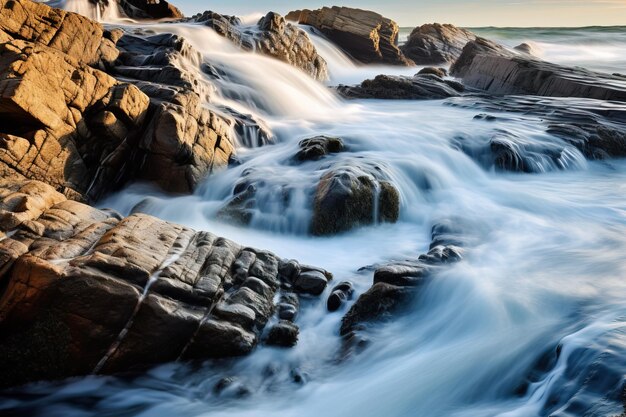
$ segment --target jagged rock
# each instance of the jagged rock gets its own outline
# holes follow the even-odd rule
[[[126,15],[134,19],[179,19],[184,17],[183,13],[176,7],[165,0],[119,0],[120,5]],[[113,2],[117,0],[109,0]]]
[[[68,55],[80,63],[102,68],[111,65],[117,57],[117,51],[113,41],[105,37],[102,25],[83,16],[59,9],[52,8],[44,4],[28,0],[0,0],[0,37],[10,38],[35,43],[55,49]]]
[[[282,320],[272,327],[269,332],[265,342],[267,345],[283,347],[292,347],[296,345],[298,340],[299,330],[298,326],[289,321]]]
[[[388,180],[382,172],[366,164],[360,164],[360,166],[341,166],[331,167],[321,178],[316,190],[313,205],[313,214],[311,226],[311,233],[315,235],[330,235],[346,231],[358,226],[381,222],[396,222],[399,216],[400,199],[398,191]]]
[[[10,181],[2,179],[0,183],[0,230],[5,236],[0,242],[0,280],[3,284],[0,296],[0,386],[11,386],[34,380],[59,378],[96,372],[109,373],[139,368],[180,358],[206,358],[244,355],[255,347],[274,309],[273,299],[283,279],[280,271],[293,270],[292,279],[298,281],[301,271],[309,274],[313,267],[302,267],[293,261],[285,261],[268,252],[242,246],[207,232],[198,232],[142,214],[136,214],[123,219],[111,212],[99,210],[65,198],[48,185],[34,181]]]
[[[418,65],[429,65],[449,63],[453,62],[460,56],[464,46],[469,42],[476,39],[476,35],[465,29],[459,28],[450,24],[442,24],[436,23],[432,24],[427,24],[414,28],[406,42],[400,48],[406,57],[413,60]]]
[[[432,74],[418,74],[412,77],[381,75],[376,76],[374,79],[365,80],[359,86],[340,86],[336,89],[340,94],[347,98],[401,99],[440,99],[452,97],[460,95],[464,90],[463,85],[453,80],[444,80],[440,76]]]
[[[148,108],[148,98],[133,85],[120,83],[105,73],[92,68],[53,48],[16,39],[0,46],[0,143],[0,170],[4,176],[15,175],[45,181],[69,195],[93,200],[117,185],[123,176],[122,168],[129,156],[129,140],[136,137],[145,119]]]
[[[321,57],[305,31],[294,25],[285,21],[282,16],[274,12],[270,12],[259,20],[253,31],[240,27],[241,21],[235,16],[222,15],[211,11],[207,11],[199,15],[194,16],[192,20],[203,23],[212,28],[219,34],[230,40],[240,47],[245,50],[253,50],[278,59],[302,70],[318,80],[326,80],[328,76],[326,61]]]
[[[462,79],[464,84],[473,87],[495,94],[517,94],[559,97],[577,97],[619,101],[626,101],[626,82],[620,77],[590,71],[580,68],[571,68],[539,60],[530,56],[523,56],[510,51],[499,45],[485,39],[479,38],[474,41],[469,42],[465,47],[462,54],[451,68],[451,75]]]
[[[406,58],[397,46],[399,27],[394,21],[384,17],[377,13],[370,11],[352,8],[335,6],[331,8],[325,7],[315,10],[299,10],[288,13],[286,19],[315,27],[355,59],[363,63],[380,63],[409,66],[414,64],[411,60]]]
[[[299,150],[294,157],[296,160],[301,162],[318,160],[329,154],[341,152],[345,150],[345,146],[342,140],[339,138],[324,136],[315,136],[317,137],[308,138],[300,141],[298,145],[300,149]]]
[[[340,332],[345,338],[346,348],[358,342],[361,338],[355,333],[372,323],[387,320],[401,313],[415,297],[421,287],[429,282],[433,277],[438,269],[448,264],[461,260],[463,251],[462,247],[467,243],[460,235],[461,231],[459,225],[450,221],[435,224],[432,229],[432,240],[428,254],[421,255],[417,258],[399,262],[393,262],[376,268],[372,287],[360,296],[347,313],[343,316]]]

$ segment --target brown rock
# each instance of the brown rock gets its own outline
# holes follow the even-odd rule
[[[198,232],[145,215],[133,215],[122,220],[112,212],[98,210],[77,202],[66,200],[50,186],[36,181],[11,181],[3,179],[0,183],[0,230],[4,236],[0,242],[0,350],[0,386],[10,386],[44,378],[51,379],[96,372],[111,373],[184,358],[204,358],[234,356],[248,353],[255,347],[274,309],[274,297],[280,286],[289,284],[280,272],[291,264],[297,281],[301,270],[312,271],[310,267],[302,268],[293,261],[286,262],[269,252],[245,247],[206,232]]]
[[[435,23],[433,24],[426,24],[415,28],[411,33],[406,43],[400,48],[406,57],[413,60],[418,65],[432,65],[449,63],[453,62],[460,56],[464,46],[469,42],[476,39],[476,35],[465,29],[459,28],[450,24],[443,24]]]
[[[328,38],[339,46],[355,59],[363,63],[381,63],[406,66],[415,64],[410,60],[406,58],[397,46],[397,39],[399,30],[398,26],[394,21],[384,17],[377,13],[370,11],[352,8],[335,6],[331,8],[326,7],[316,10],[299,10],[290,12],[285,18],[304,24],[312,26],[324,33]]]
[[[194,16],[193,20],[203,23],[245,50],[253,50],[278,59],[295,67],[299,68],[318,80],[324,80],[328,78],[327,65],[325,61],[319,54],[305,31],[294,25],[285,21],[281,15],[271,12],[260,19],[257,25],[259,31],[242,31],[238,26],[241,22],[237,17],[224,15],[208,11],[200,15]]]

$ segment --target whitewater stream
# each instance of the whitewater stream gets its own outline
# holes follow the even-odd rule
[[[514,133],[529,143],[560,143],[560,139],[549,135],[534,116],[486,112],[498,117],[493,123],[473,118],[486,110],[454,105],[452,101],[416,101],[342,100],[326,85],[279,61],[240,50],[202,24],[143,24],[155,33],[170,32],[186,37],[202,54],[205,61],[227,74],[219,81],[206,79],[216,87],[208,106],[229,106],[262,119],[275,136],[275,145],[239,149],[240,164],[208,178],[192,196],[168,196],[145,184],[134,184],[98,204],[128,215],[139,202],[143,212],[330,270],[338,280],[350,280],[360,295],[372,284],[372,271],[358,271],[361,267],[427,253],[432,225],[440,220],[459,219],[472,242],[463,260],[442,271],[420,293],[410,312],[371,331],[369,347],[359,355],[338,363],[340,321],[348,306],[329,314],[324,303],[332,285],[323,296],[304,304],[297,322],[301,330],[298,346],[289,350],[261,346],[248,357],[232,361],[164,365],[136,377],[97,376],[30,385],[0,397],[0,415],[83,416],[299,416],[415,417],[420,416],[613,416],[623,411],[620,399],[626,373],[626,161],[588,162],[573,145],[558,162],[538,159],[534,174],[503,173],[481,164],[460,149],[459,141],[481,148],[498,129]],[[401,194],[400,220],[394,224],[377,224],[332,237],[318,238],[307,235],[311,214],[311,193],[329,160],[293,165],[288,162],[302,139],[320,134],[342,137],[349,151],[332,157],[332,163],[376,164],[388,175]],[[324,38],[311,34],[320,54],[328,61],[331,80],[326,84],[355,83],[380,73],[413,75],[417,68],[359,67]],[[264,179],[257,196],[259,206],[249,226],[232,226],[216,217],[244,174]],[[609,72],[623,72],[623,62],[609,56],[595,58],[595,67]],[[212,388],[224,376],[239,381],[219,396]],[[542,33],[540,42],[552,45],[547,55],[554,54],[562,37]],[[626,49],[626,39],[607,35],[607,47]],[[285,189],[291,195],[286,209],[277,201]],[[509,36],[531,40],[533,31]],[[139,24],[123,20],[115,25],[129,27]],[[581,48],[580,66],[590,59]],[[571,54],[570,44],[562,44],[562,54]]]

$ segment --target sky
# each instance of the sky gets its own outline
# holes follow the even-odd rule
[[[495,26],[504,27],[626,25],[626,0],[324,0],[168,0],[183,10],[186,15],[191,15],[204,10],[212,10],[220,13],[244,15],[274,11],[284,14],[291,10],[302,8],[313,8],[336,5],[357,7],[376,11],[394,20],[401,26],[415,26],[431,22],[448,23],[466,27]]]

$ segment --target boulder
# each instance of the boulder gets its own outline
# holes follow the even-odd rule
[[[456,77],[461,78],[465,85],[480,89],[493,94],[516,94],[558,97],[576,97],[618,101],[626,101],[626,81],[619,77],[590,71],[580,68],[567,67],[539,60],[531,56],[516,54],[499,45],[485,39],[479,38],[465,46],[461,55],[451,68],[451,74]]]
[[[338,165],[330,168],[322,176],[316,190],[313,205],[313,213],[310,231],[314,235],[330,235],[347,231],[356,227],[381,222],[396,222],[399,216],[400,198],[397,190],[383,173],[372,166],[363,163],[359,165]]]
[[[405,57],[397,46],[397,41],[399,29],[397,24],[393,20],[386,18],[376,12],[352,8],[335,6],[331,8],[327,7],[315,10],[301,10],[293,11],[286,15],[286,19],[315,27],[357,61],[368,64],[376,63],[409,66],[415,64]]]
[[[183,13],[175,6],[165,0],[118,0],[122,9],[127,16],[134,19],[179,19],[184,17]]]
[[[305,31],[293,24],[286,22],[284,17],[274,12],[270,12],[261,18],[253,30],[241,27],[241,22],[237,17],[224,15],[208,11],[192,17],[193,21],[201,22],[215,30],[219,34],[230,40],[238,46],[245,50],[258,52],[277,59],[302,70],[317,80],[322,81],[328,79],[327,62],[318,54],[314,45]]]
[[[435,74],[418,74],[412,77],[384,75],[379,75],[372,79],[365,80],[359,86],[340,86],[336,89],[341,95],[347,98],[360,99],[372,98],[373,99],[402,99],[407,100],[430,99],[441,99],[458,96],[464,91],[463,85],[453,80],[446,80]]]
[[[332,312],[336,311],[346,304],[348,300],[352,298],[354,291],[353,285],[350,282],[344,281],[335,286],[332,290],[331,294],[327,300],[327,307],[328,311]]]
[[[97,373],[110,373],[143,368],[155,364],[182,359],[230,357],[247,354],[256,346],[274,310],[274,298],[281,286],[290,286],[292,280],[299,281],[302,275],[325,271],[284,260],[269,252],[242,246],[207,232],[198,232],[139,213],[125,218],[110,211],[102,211],[68,199],[46,184],[35,181],[10,181],[2,179],[0,183],[0,230],[4,236],[0,241],[0,351],[0,387],[12,386],[31,381]],[[275,330],[277,344],[295,343],[293,326],[280,322],[289,331]]]
[[[541,51],[540,49],[536,44],[532,43],[526,43],[526,42],[518,45],[513,48],[515,50],[522,53],[537,57],[541,55]]]
[[[414,29],[409,36],[407,42],[400,47],[405,56],[413,61],[418,65],[431,65],[451,63],[455,61],[461,54],[463,48],[468,42],[476,39],[476,35],[469,31],[450,24],[443,24],[436,23],[432,24],[425,24]]]
[[[265,341],[266,345],[281,347],[292,347],[296,345],[298,340],[299,329],[296,325],[289,321],[281,320],[271,328]]]

